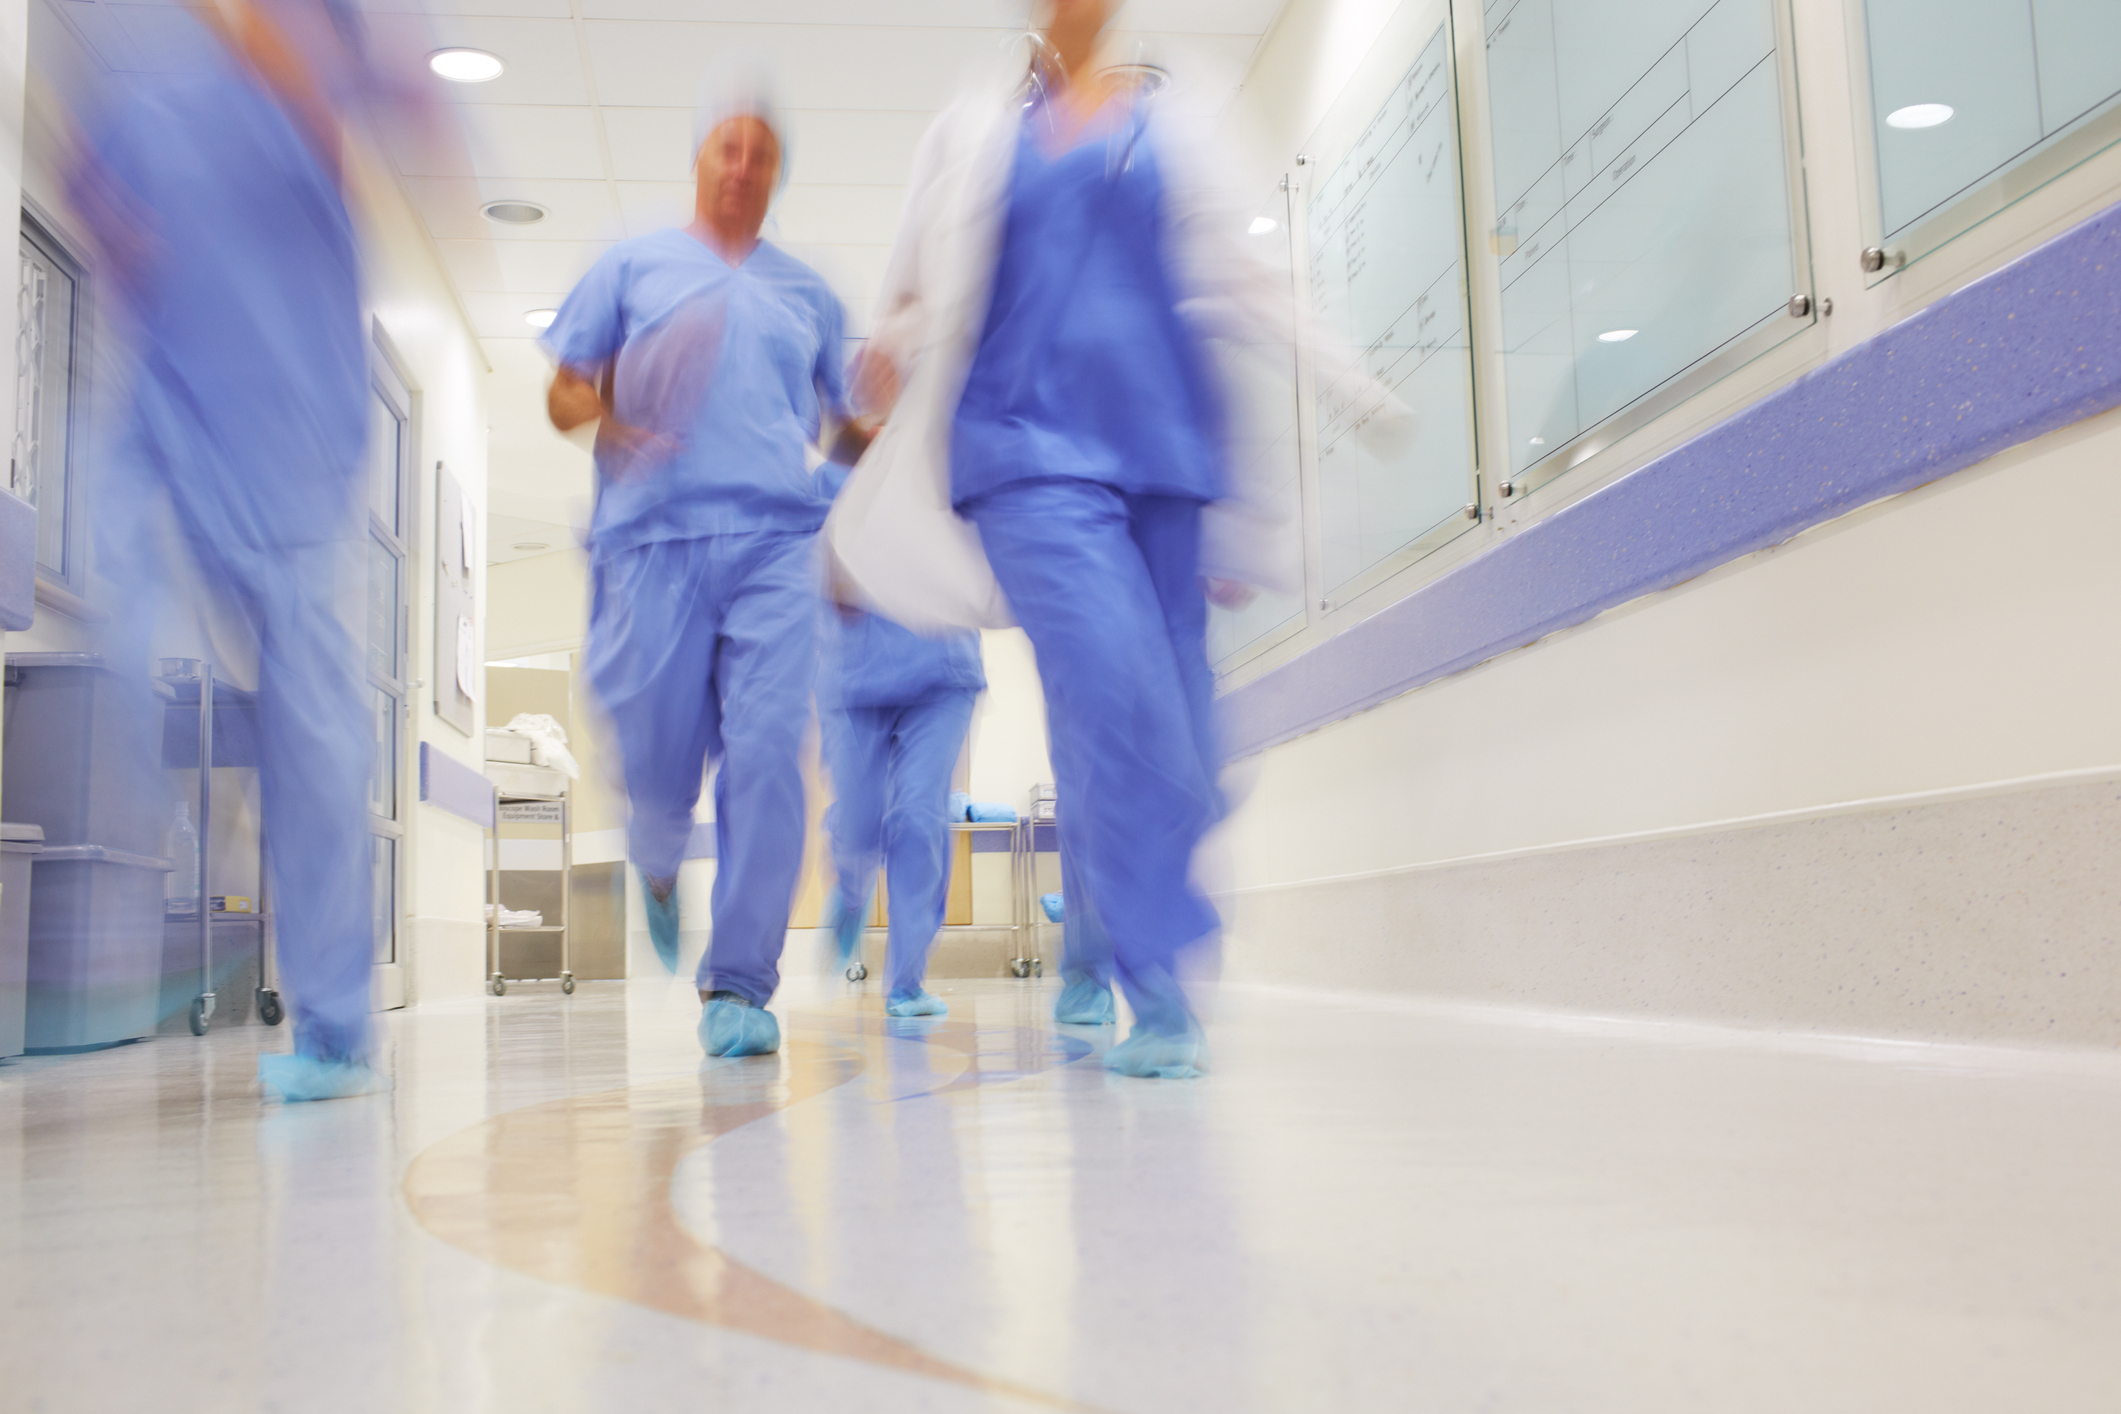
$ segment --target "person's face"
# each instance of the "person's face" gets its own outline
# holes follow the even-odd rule
[[[699,155],[697,170],[697,202],[699,211],[720,228],[740,230],[755,237],[762,225],[780,174],[780,146],[772,130],[756,116],[741,116],[724,121],[711,132]]]
[[[1044,9],[1047,32],[1056,35],[1080,35],[1093,37],[1104,29],[1117,6],[1117,0],[1047,0]]]

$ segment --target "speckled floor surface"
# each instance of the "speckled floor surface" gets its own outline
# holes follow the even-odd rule
[[[11,1410],[589,1410],[1628,1411],[2111,1411],[2121,1402],[2121,1058],[1795,1038],[1233,989],[1216,999],[1213,1075],[1198,1083],[1122,1081],[1095,1064],[1112,1033],[1052,1026],[1053,981],[942,982],[953,1014],[937,1024],[887,1022],[872,989],[792,983],[778,1003],[790,1042],[780,1057],[701,1065],[688,988],[662,983],[587,984],[570,1000],[548,987],[394,1014],[385,1021],[392,1094],[283,1110],[256,1097],[255,1053],[287,1037],[253,1027],[0,1067],[0,1408]]]

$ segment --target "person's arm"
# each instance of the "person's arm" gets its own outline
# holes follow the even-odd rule
[[[547,403],[549,418],[556,429],[564,433],[605,417],[606,409],[595,384],[562,365],[557,371],[549,389]]]

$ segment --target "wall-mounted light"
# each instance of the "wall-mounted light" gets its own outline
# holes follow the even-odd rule
[[[1272,217],[1260,216],[1253,219],[1248,228],[1248,234],[1259,235],[1270,233],[1278,228],[1278,224]]]
[[[1597,337],[1600,342],[1607,343],[1616,343],[1623,342],[1635,336],[1640,331],[1633,329],[1616,329],[1600,333]]]
[[[540,308],[526,311],[524,315],[525,323],[536,329],[543,330],[549,328],[556,319],[558,311],[552,308]]]
[[[505,65],[499,57],[487,51],[463,47],[440,49],[431,54],[428,61],[431,71],[449,81],[460,83],[483,83],[498,77],[505,71]]]
[[[536,203],[517,199],[502,199],[485,203],[481,208],[481,213],[491,220],[507,225],[529,225],[543,220],[549,213],[545,207]]]
[[[1955,110],[1949,105],[1938,103],[1926,103],[1906,106],[1889,113],[1886,118],[1887,125],[1897,129],[1923,129],[1938,126],[1948,121],[1954,116]]]

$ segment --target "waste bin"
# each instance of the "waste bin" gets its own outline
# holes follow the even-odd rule
[[[155,1032],[163,936],[163,894],[169,861],[90,845],[47,845],[33,858],[25,1038],[28,1053],[58,1053],[98,1049]]]
[[[41,825],[47,846],[93,844],[149,857],[160,854],[168,824],[164,783],[157,770],[158,705],[144,676],[135,684],[110,669],[101,655],[82,653],[9,653],[5,659],[6,701],[3,766],[0,771],[6,819]]]
[[[42,850],[42,829],[36,825],[0,823],[0,1057],[19,1055],[25,1050],[25,1020],[28,941],[33,858]]]

